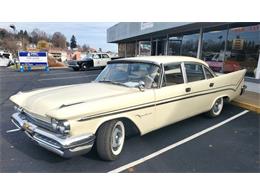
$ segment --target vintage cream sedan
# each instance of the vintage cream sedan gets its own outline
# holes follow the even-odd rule
[[[20,92],[9,98],[15,105],[16,112],[11,117],[12,122],[21,129],[33,140],[41,146],[63,157],[69,157],[86,153],[95,145],[100,158],[106,160],[115,160],[120,154],[123,148],[126,135],[134,129],[141,135],[190,117],[205,112],[211,117],[215,117],[221,114],[224,100],[229,101],[242,94],[245,88],[244,83],[244,77],[246,70],[240,70],[229,74],[215,75],[204,61],[195,58],[179,56],[151,56],[149,57],[138,57],[121,59],[110,61],[108,65],[92,83],[45,88],[26,92]]]

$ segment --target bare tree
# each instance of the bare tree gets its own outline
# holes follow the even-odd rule
[[[47,33],[38,29],[34,29],[31,33],[31,42],[35,44],[39,43],[37,42],[41,40],[47,41],[50,41],[50,39]]]
[[[4,49],[14,54],[17,52],[19,47],[18,48],[17,41],[12,37],[6,37],[5,39],[4,37],[1,41],[0,47],[2,45]]]
[[[86,44],[83,44],[82,49],[83,52],[89,52],[90,46]]]
[[[66,48],[66,38],[63,34],[59,32],[55,32],[52,36],[52,43],[54,47],[63,48],[63,49]]]

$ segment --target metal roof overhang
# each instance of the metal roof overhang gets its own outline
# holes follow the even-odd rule
[[[150,40],[151,38],[155,38],[166,37],[167,35],[172,36],[185,35],[190,34],[199,33],[201,27],[203,28],[203,32],[213,31],[217,30],[221,30],[225,29],[229,27],[230,28],[241,27],[251,25],[256,25],[260,23],[258,22],[209,22],[187,23],[169,23],[169,27],[168,29],[166,24],[164,29],[154,30],[141,32],[141,30],[136,30],[135,28],[136,31],[132,33],[117,33],[117,31],[123,31],[121,30],[128,31],[126,30],[131,31],[131,22],[129,23],[119,23],[113,26],[107,30],[107,42],[109,43],[113,43],[130,42],[144,40]],[[127,29],[122,29],[123,27]],[[139,22],[139,26],[140,28],[140,24]]]

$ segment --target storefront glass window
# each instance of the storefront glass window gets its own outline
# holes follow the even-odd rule
[[[135,43],[127,43],[126,46],[126,57],[131,57],[135,56]]]
[[[219,31],[213,31],[205,33],[203,33],[203,42],[202,55],[202,59],[207,62],[213,71],[217,72],[221,72],[222,70],[223,65],[224,61],[224,57],[225,43],[227,34],[227,30],[223,30]]]
[[[260,34],[260,25],[254,25],[256,26],[251,26],[235,28],[230,29],[228,37],[227,47],[226,58],[224,65],[224,72],[230,72],[245,68],[247,69],[247,71],[246,75],[251,77],[255,77],[255,73],[258,61],[259,56]]]
[[[142,56],[150,56],[151,54],[151,42],[149,41],[140,41],[139,44],[139,52],[140,50],[139,55]]]
[[[194,34],[190,35],[187,35],[183,36],[182,44],[181,55],[186,56],[196,57],[197,53],[198,43],[199,34]]]
[[[121,57],[125,57],[125,45],[126,47],[125,43],[119,43],[118,46],[118,55]]]
[[[181,53],[182,37],[171,37],[169,38],[168,49],[168,55],[180,55]]]

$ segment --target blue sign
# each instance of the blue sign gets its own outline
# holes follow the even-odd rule
[[[31,70],[31,66],[40,65],[41,65],[45,66],[45,70],[47,71],[49,70],[48,66],[48,62],[47,58],[48,56],[47,52],[33,52],[21,51],[18,53],[20,65],[20,71],[23,72],[24,70],[24,66],[27,65],[29,71]]]

